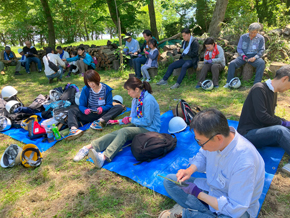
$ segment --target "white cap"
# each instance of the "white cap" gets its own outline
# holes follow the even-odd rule
[[[20,53],[24,51],[22,50],[24,49],[20,48],[18,49],[18,53]]]

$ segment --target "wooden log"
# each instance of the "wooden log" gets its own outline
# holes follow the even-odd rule
[[[171,50],[179,48],[175,45],[165,45],[163,48],[164,51],[168,51]]]
[[[192,75],[196,72],[193,67],[189,68],[188,67],[187,72],[188,77],[189,79],[191,75]],[[180,75],[181,71],[182,68],[176,68],[178,69],[174,69],[173,74],[173,76],[177,76],[178,77]]]
[[[113,63],[113,69],[116,71],[118,71],[120,67],[120,61],[118,60],[114,60]]]
[[[157,77],[158,72],[158,68],[149,68],[148,71],[149,74],[151,79],[155,77],[156,75]]]
[[[159,44],[162,44],[164,42],[169,41],[173,39],[176,39],[181,38],[181,33],[179,33],[169,38],[159,41]]]
[[[283,66],[288,65],[286,63],[278,62],[272,62],[269,68],[269,69],[273,74],[274,77],[276,75],[276,71],[278,70]]]
[[[248,63],[246,63],[243,68],[242,74],[242,78],[244,81],[248,81],[253,77],[254,71],[255,68],[251,65]]]

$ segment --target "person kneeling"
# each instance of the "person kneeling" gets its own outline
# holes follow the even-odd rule
[[[150,131],[159,132],[161,124],[160,119],[160,111],[159,106],[152,94],[152,89],[149,83],[145,81],[142,83],[140,79],[134,77],[129,79],[124,83],[124,88],[128,90],[128,94],[133,98],[132,102],[131,111],[130,117],[124,117],[121,121],[125,124],[132,124],[129,126],[108,134],[100,138],[95,140],[89,145],[83,147],[74,158],[74,161],[78,161],[82,159],[87,155],[93,160],[96,167],[101,168],[105,161],[111,162],[112,160],[122,148],[126,141],[132,140],[136,135]],[[103,154],[99,152],[104,151]]]
[[[251,217],[256,217],[259,210],[259,199],[263,190],[265,175],[265,165],[261,156],[252,144],[237,132],[233,127],[229,127],[226,117],[219,111],[215,109],[209,109],[200,112],[195,116],[190,126],[194,131],[196,141],[201,147],[199,151],[194,158],[189,159],[190,164],[189,168],[179,170],[176,175],[172,174],[166,175],[169,179],[181,182],[181,187],[168,180],[164,180],[164,186],[167,192],[179,205],[174,207],[175,212],[168,211],[163,211],[159,217],[163,218],[175,215],[182,215],[182,217],[206,217],[210,218],[221,217],[225,218],[236,217],[246,218]],[[206,178],[195,178],[190,176],[195,172],[206,173]]]
[[[71,140],[76,138],[82,135],[83,131],[78,129],[78,123],[80,122],[83,124],[91,122],[97,120],[101,117],[109,110],[113,107],[112,102],[112,88],[105,84],[100,82],[100,77],[98,73],[94,70],[87,70],[84,75],[84,80],[85,86],[82,90],[81,95],[79,99],[79,107],[71,108],[68,113],[68,125],[70,129],[70,132],[66,139],[67,140]]]

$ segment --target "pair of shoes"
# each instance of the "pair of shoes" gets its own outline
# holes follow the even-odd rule
[[[50,85],[52,83],[53,79],[54,78],[50,78],[48,82]]]
[[[179,87],[180,85],[177,83],[174,84],[174,85],[169,88],[171,89],[175,89]]]
[[[103,153],[97,152],[96,153],[95,149],[91,149],[90,148],[88,157],[92,159],[94,163],[94,165],[98,168],[102,168],[103,165],[105,161],[105,157]]]
[[[77,162],[81,160],[86,156],[88,155],[89,151],[89,150],[85,145],[84,147],[79,150],[79,151],[73,159],[76,163]]]
[[[224,87],[223,85],[223,88],[229,88],[229,83],[226,83]]]
[[[219,85],[215,85],[217,86],[214,86],[214,88],[219,88]]]
[[[161,79],[160,81],[155,84],[157,85],[167,85],[169,83],[165,80]]]
[[[146,82],[150,83],[151,81],[151,79],[147,79]]]
[[[195,85],[197,86],[194,88],[198,89],[202,87],[200,85]]]
[[[14,75],[23,75],[21,73],[17,72],[16,71]]]
[[[182,216],[182,212],[183,208],[178,204],[175,204],[173,208],[169,210],[166,210],[162,211],[158,217],[159,218],[181,218]]]
[[[103,129],[102,123],[98,120],[97,120],[93,122],[90,126],[91,129],[102,131]]]
[[[28,74],[30,74],[29,70],[27,73]]]
[[[282,170],[285,174],[286,173],[290,175],[290,162],[288,163],[287,164],[283,166]]]
[[[65,139],[65,140],[69,140],[67,141],[75,139],[83,135],[84,132],[82,130],[76,129],[71,129],[69,134],[68,135]]]
[[[63,82],[61,81],[63,80],[58,78],[57,81],[60,82],[58,81]]]
[[[1,71],[1,75],[5,75],[5,72],[3,71]]]

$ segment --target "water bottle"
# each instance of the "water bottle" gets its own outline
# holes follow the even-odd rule
[[[61,138],[61,136],[58,129],[54,123],[52,126],[52,130],[54,134],[56,140],[62,139]]]
[[[54,136],[50,125],[48,125],[47,128],[47,138],[49,143],[53,142],[54,140]]]

